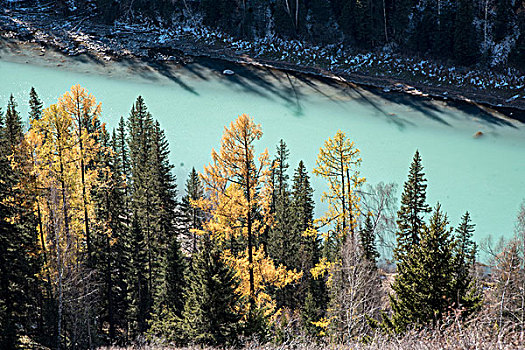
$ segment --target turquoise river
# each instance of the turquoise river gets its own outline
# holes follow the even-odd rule
[[[80,84],[94,94],[103,107],[102,119],[111,128],[116,126],[120,116],[126,116],[138,94],[143,96],[150,111],[166,131],[171,146],[171,158],[181,194],[188,173],[193,166],[200,171],[210,160],[211,148],[218,148],[223,128],[241,113],[247,113],[262,125],[264,135],[258,145],[259,151],[268,148],[272,155],[281,137],[290,148],[290,176],[301,158],[312,171],[319,147],[340,128],[359,146],[363,160],[361,173],[371,185],[381,181],[398,183],[398,198],[414,152],[419,148],[428,180],[428,201],[433,206],[438,200],[448,214],[452,225],[456,225],[461,215],[469,209],[476,225],[475,237],[480,242],[491,236],[496,240],[500,237],[512,238],[517,211],[525,195],[525,124],[492,111],[471,105],[450,103],[423,98],[340,84],[271,70],[241,67],[216,61],[203,60],[184,66],[153,66],[145,63],[103,62],[87,57],[66,58],[52,52],[40,57],[35,48],[11,49],[0,48],[0,105],[4,111],[10,93],[16,97],[21,112],[26,115],[29,88],[34,86],[45,104],[49,105],[74,84]],[[313,178],[318,217],[325,208],[320,202],[320,195],[326,187],[321,179]],[[220,73],[227,68],[236,70],[235,76],[225,76]],[[484,136],[474,138],[479,130]]]

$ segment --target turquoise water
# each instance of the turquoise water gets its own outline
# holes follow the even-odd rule
[[[487,112],[475,107],[450,106],[443,102],[340,85],[333,86],[316,80],[309,80],[273,71],[239,68],[206,61],[179,69],[157,70],[142,64],[132,65],[127,64],[65,61],[61,67],[35,59],[19,60],[0,58],[0,106],[5,106],[10,93],[14,94],[22,112],[26,113],[29,88],[33,85],[47,106],[74,84],[79,83],[93,93],[103,106],[103,120],[111,127],[115,127],[121,115],[126,116],[138,94],[143,96],[151,112],[166,131],[171,147],[171,155],[181,194],[188,173],[193,166],[199,171],[209,162],[212,147],[218,148],[224,126],[244,112],[252,116],[262,125],[264,135],[258,149],[268,148],[273,155],[277,142],[283,137],[291,151],[290,166],[295,169],[300,159],[304,160],[310,172],[314,165],[317,153],[324,140],[340,129],[356,142],[362,153],[362,173],[372,185],[381,181],[399,183],[398,196],[415,150],[420,149],[428,180],[428,199],[432,206],[439,200],[454,226],[466,210],[470,211],[476,226],[476,240],[483,241],[487,236],[511,238],[519,205],[525,197],[525,124],[504,118],[495,112]],[[314,178],[313,183],[317,203],[316,216],[326,208],[318,200],[325,186],[322,180]],[[236,76],[226,77],[219,74],[226,67],[237,71]],[[472,137],[478,130],[485,134],[479,138]]]

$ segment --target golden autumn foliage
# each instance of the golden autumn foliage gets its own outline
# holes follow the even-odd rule
[[[267,149],[256,158],[254,144],[262,135],[262,129],[248,115],[242,114],[224,130],[219,152],[212,150],[212,163],[206,166],[201,176],[207,196],[191,203],[211,215],[209,220],[204,223],[202,233],[207,233],[218,244],[223,246],[224,258],[236,270],[241,282],[239,291],[250,300],[250,307],[256,306],[265,309],[268,314],[275,311],[275,303],[266,292],[268,285],[280,288],[299,279],[303,273],[289,271],[283,266],[276,267],[271,259],[267,257],[262,248],[257,249],[258,239],[268,227],[272,225],[273,220],[270,210],[272,189],[270,179],[270,163]],[[238,252],[232,252],[226,245],[233,239],[241,239],[247,246]]]
[[[77,84],[56,103],[44,109],[41,119],[31,121],[31,126],[26,135],[27,144],[32,147],[32,173],[36,193],[35,212],[38,212],[42,250],[45,255],[48,248],[50,253],[61,252],[60,261],[45,259],[49,264],[44,268],[51,273],[51,279],[56,274],[58,268],[66,268],[75,266],[79,260],[84,258],[86,250],[86,237],[87,217],[94,217],[94,205],[91,195],[93,189],[99,187],[99,172],[105,170],[99,166],[88,166],[96,161],[97,155],[106,150],[97,141],[98,127],[97,122],[100,111],[100,104],[96,105],[96,100]]]
[[[248,236],[247,224],[238,220],[244,220],[249,221],[255,234],[265,225],[270,224],[269,206],[271,193],[270,182],[269,156],[266,150],[258,156],[258,167],[255,161],[254,141],[259,140],[262,135],[260,125],[256,125],[251,118],[243,114],[224,131],[219,152],[212,150],[212,163],[205,167],[201,176],[208,197],[194,203],[205,211],[211,211],[214,217],[205,224],[205,229],[220,240],[230,239],[230,235],[236,237],[241,235]],[[261,213],[261,219],[255,219],[257,212]]]
[[[294,271],[287,270],[287,267],[281,265],[276,267],[272,259],[268,258],[265,254],[262,245],[253,252],[253,264],[248,263],[247,252],[240,254],[232,254],[230,250],[226,249],[223,253],[223,258],[226,263],[234,268],[237,276],[241,282],[237,290],[240,295],[248,296],[250,291],[249,288],[249,270],[250,266],[254,266],[255,274],[254,272],[255,301],[257,306],[264,309],[266,317],[274,314],[276,306],[276,303],[266,291],[266,287],[271,285],[277,288],[281,288],[295,281],[302,276],[302,272],[298,273]]]
[[[356,192],[366,180],[360,176],[359,167],[362,161],[360,157],[360,150],[355,146],[354,142],[349,140],[344,132],[339,130],[333,138],[329,138],[320,149],[316,162],[316,167],[312,170],[315,175],[323,177],[328,182],[328,191],[323,192],[321,200],[328,204],[328,209],[322,217],[316,220],[316,224],[320,227],[331,226],[336,230],[332,233],[336,237],[324,237],[331,240],[340,240],[349,233],[353,236],[359,213],[359,198]]]

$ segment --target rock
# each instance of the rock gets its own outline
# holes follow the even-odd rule
[[[482,131],[478,131],[474,134],[474,138],[478,138],[484,135]]]

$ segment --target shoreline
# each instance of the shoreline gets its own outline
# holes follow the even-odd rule
[[[404,93],[417,98],[428,97],[439,100],[445,100],[476,105],[484,108],[495,109],[513,119],[525,122],[525,93],[521,98],[519,93],[508,98],[503,92],[498,94],[466,88],[461,86],[437,86],[417,80],[385,75],[376,75],[322,68],[315,66],[258,57],[244,53],[240,50],[233,50],[221,46],[215,47],[197,42],[188,43],[185,34],[177,36],[164,43],[155,30],[141,30],[124,25],[116,29],[111,26],[91,23],[84,18],[70,30],[64,29],[74,25],[67,19],[63,19],[64,23],[58,25],[53,17],[46,21],[41,14],[25,11],[14,12],[5,10],[0,15],[0,38],[15,45],[33,43],[42,47],[43,52],[50,47],[66,56],[85,56],[106,63],[106,61],[139,60],[160,64],[173,63],[185,64],[201,58],[224,61],[235,64],[302,74],[341,83],[380,89],[385,93]],[[79,32],[79,27],[82,22],[84,32]]]

